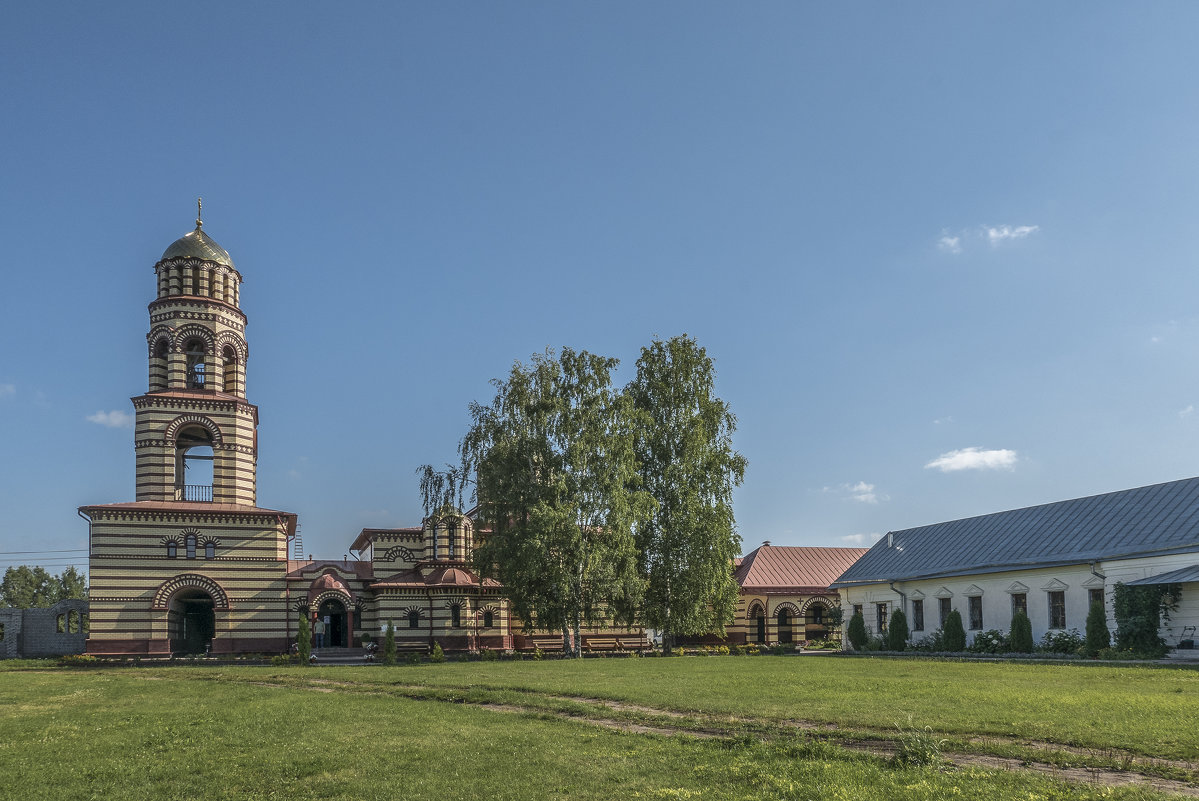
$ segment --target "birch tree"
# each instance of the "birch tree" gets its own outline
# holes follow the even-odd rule
[[[530,364],[514,363],[507,379],[492,382],[498,392],[490,405],[471,404],[472,427],[460,446],[465,465],[474,472],[480,519],[491,532],[476,543],[475,566],[480,574],[498,579],[525,629],[560,629],[563,634],[563,652],[581,656],[581,628],[616,615],[628,620],[640,600],[641,583],[637,577],[633,525],[648,514],[653,501],[637,490],[632,428],[633,411],[628,398],[612,389],[611,376],[618,360],[564,348],[557,358],[551,350],[533,357]]]
[[[640,571],[646,585],[642,618],[645,625],[661,631],[663,652],[668,653],[676,636],[721,633],[735,614],[738,591],[732,567],[741,545],[732,508],[732,490],[742,482],[747,461],[731,447],[736,420],[727,404],[714,395],[715,370],[712,361],[692,337],[681,335],[664,342],[659,340],[642,349],[635,378],[625,390],[642,419],[634,444],[641,486],[656,500],[656,510],[636,527]]]

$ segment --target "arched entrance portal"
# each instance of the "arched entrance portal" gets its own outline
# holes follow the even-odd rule
[[[819,640],[826,639],[828,635],[828,609],[823,603],[813,603],[806,609],[804,622],[805,626],[805,638],[811,640]]]
[[[197,588],[186,588],[176,593],[171,599],[168,611],[168,634],[172,654],[207,654],[215,631],[214,599],[206,592]]]
[[[786,608],[780,608],[777,613],[778,635],[778,641],[781,643],[789,643],[793,642],[792,616],[790,610]]]
[[[318,609],[318,617],[327,623],[326,627],[325,642],[326,647],[347,647],[347,621],[346,608],[341,601],[330,598],[322,602]]]

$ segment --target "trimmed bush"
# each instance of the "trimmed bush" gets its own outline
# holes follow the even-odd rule
[[[861,651],[869,639],[866,630],[863,616],[861,611],[855,611],[849,622],[847,633],[848,638],[853,649]]]
[[[1011,649],[1006,635],[1001,630],[993,629],[980,632],[975,635],[967,650],[973,653],[994,654],[1008,653]]]
[[[442,648],[438,642],[435,642],[430,655],[430,662],[435,663],[443,663],[446,661],[446,657]]]
[[[886,635],[888,649],[892,651],[902,651],[906,648],[909,635],[909,629],[904,612],[897,607],[892,613]]]
[[[1035,647],[1032,634],[1031,621],[1023,610],[1017,610],[1012,617],[1009,642],[1009,647],[1012,652],[1021,653],[1032,653]]]
[[[1068,631],[1047,631],[1037,648],[1039,652],[1066,654],[1076,654],[1082,651],[1086,641],[1076,628]]]
[[[966,650],[966,635],[960,613],[956,608],[947,615],[942,631],[942,642],[945,652],[961,652]]]

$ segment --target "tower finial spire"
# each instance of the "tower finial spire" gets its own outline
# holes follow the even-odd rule
[[[202,198],[197,197],[197,215],[196,224],[197,230],[201,229],[203,224],[202,221]]]

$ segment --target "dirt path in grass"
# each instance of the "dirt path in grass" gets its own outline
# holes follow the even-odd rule
[[[736,735],[730,726],[757,726],[754,736],[770,739],[770,733],[791,730],[826,732],[829,740],[847,749],[890,759],[899,748],[895,739],[857,739],[834,724],[800,720],[779,721],[737,717],[714,717],[611,700],[519,690],[515,693],[548,702],[551,706],[468,699],[458,694],[476,690],[495,693],[493,688],[445,688],[428,685],[361,682],[306,678],[300,683],[252,681],[254,685],[329,693],[338,691],[385,696],[400,696],[412,700],[464,704],[499,713],[520,714],[545,714],[618,731],[666,736],[684,735],[706,740]],[[1153,775],[1154,768],[1169,768],[1199,775],[1199,763],[1151,758],[1112,749],[1087,749],[1046,742],[994,736],[968,737],[967,742],[980,746],[1019,746],[1034,753],[1022,758],[960,752],[942,751],[946,762],[953,765],[1017,771],[1030,771],[1068,782],[1101,786],[1135,786],[1199,799],[1199,784]],[[1124,763],[1126,769],[1058,765],[1048,759],[1056,753]],[[565,702],[590,707],[587,713],[553,708],[551,704]],[[604,712],[644,716],[654,720],[644,721],[605,716]],[[1035,757],[1037,750],[1046,753],[1044,762]],[[689,726],[671,725],[671,721],[688,722]]]

